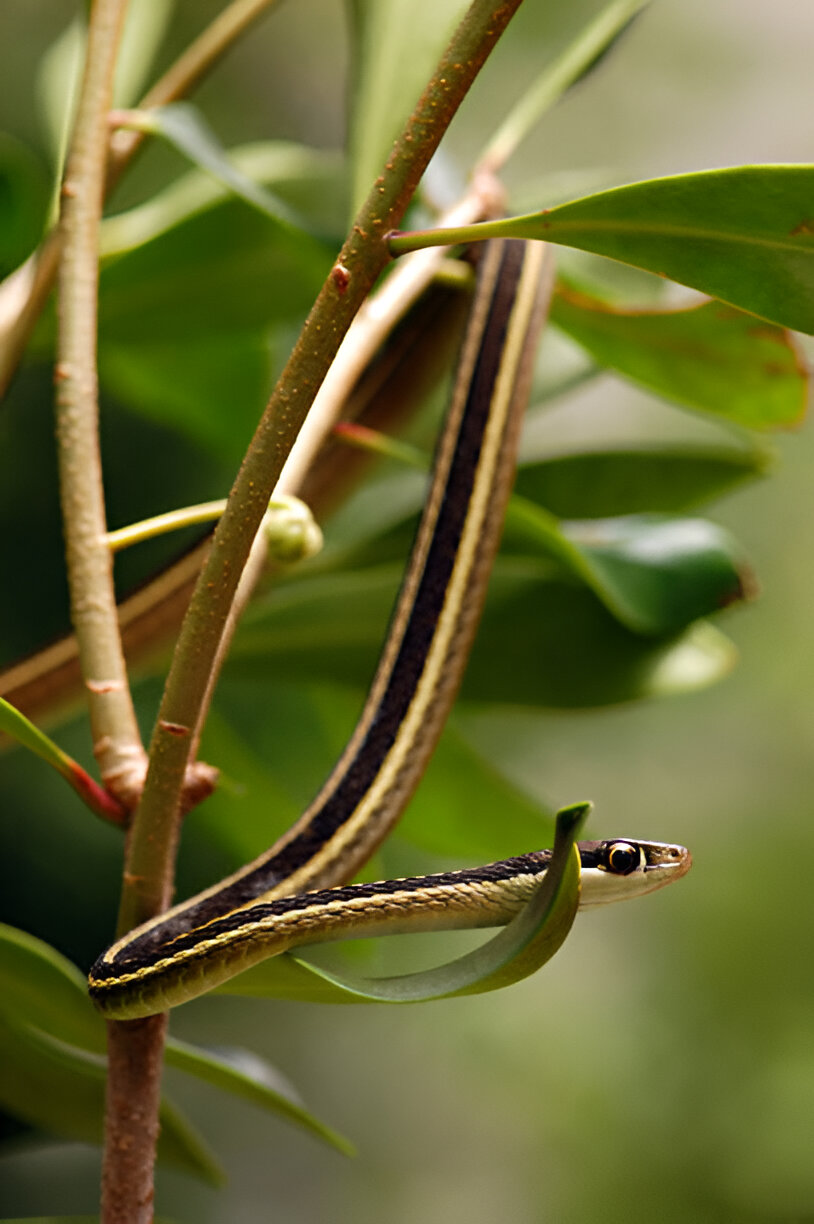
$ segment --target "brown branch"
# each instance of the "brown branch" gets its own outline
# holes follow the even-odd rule
[[[98,431],[98,408],[96,362],[98,248],[107,144],[107,120],[117,51],[127,0],[97,0],[89,29],[88,56],[81,89],[74,134],[63,181],[60,226],[62,253],[59,271],[59,325],[56,372],[56,414],[60,486],[72,618],[89,709],[94,750],[105,784],[127,807],[135,806],[143,781],[145,759],[129,689],[119,633],[110,553],[106,541],[106,523]]]
[[[102,1177],[101,1224],[151,1224],[153,1217],[153,1157],[158,1139],[163,1049],[167,1026],[167,1014],[160,1014],[140,1020],[108,1023],[108,1066],[106,1143]]]

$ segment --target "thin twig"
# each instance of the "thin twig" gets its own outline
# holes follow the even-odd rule
[[[101,215],[107,139],[107,119],[119,38],[127,0],[101,0],[95,5],[89,31],[87,63],[81,89],[75,129],[62,189],[59,327],[56,379],[57,431],[61,497],[73,626],[77,639],[90,716],[94,752],[106,787],[129,808],[136,805],[144,775],[145,759],[129,689],[118,624],[111,558],[106,542],[106,521],[99,445],[96,358],[98,263],[98,227]]]

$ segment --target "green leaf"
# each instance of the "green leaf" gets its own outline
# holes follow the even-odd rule
[[[524,464],[518,469],[516,492],[562,518],[601,518],[632,514],[682,511],[731,491],[748,481],[764,475],[771,462],[771,455],[764,450],[702,446],[691,444],[667,444],[638,449],[601,450],[562,455]]]
[[[253,434],[272,385],[272,356],[268,339],[260,333],[243,331],[199,338],[134,342],[115,341],[103,345],[100,354],[100,379],[105,390],[136,413],[163,425],[172,427],[221,458],[229,457],[239,463]]]
[[[667,635],[744,597],[754,584],[737,545],[725,530],[707,520],[650,514],[559,523],[539,507],[515,497],[508,522],[509,548],[512,534],[523,535],[524,550],[536,541],[544,553],[558,559],[593,590],[613,615],[636,633]]]
[[[544,240],[606,256],[674,280],[771,321],[810,334],[814,328],[814,165],[766,165],[728,168],[644,181],[609,190],[532,214],[475,226],[426,231],[390,238],[390,248],[395,255],[432,245],[473,241],[499,236]]]
[[[742,559],[741,550],[724,529],[706,520],[653,515],[641,515],[566,524],[565,535],[584,560],[592,588],[622,623],[640,633],[663,635],[682,629],[694,621],[745,597],[755,584]]]
[[[4,1016],[11,1029],[10,1048],[25,1047],[24,1064],[36,1078],[44,1077],[55,1049],[61,1057],[66,1079],[89,1076],[95,1081],[104,1073],[105,1023],[87,995],[85,978],[74,965],[49,945],[25,932],[0,924],[0,1018]],[[169,1037],[166,1047],[166,1064],[294,1122],[339,1150],[350,1152],[348,1142],[308,1112],[292,1088],[265,1060],[244,1050],[208,1051]],[[99,1095],[96,1088],[84,1086],[79,1093],[88,1111]],[[65,1129],[63,1113],[56,1111],[50,1129],[77,1137]],[[176,1132],[187,1126],[165,1101]],[[93,1122],[86,1112],[76,1125],[101,1127],[101,1116]],[[70,1098],[56,1104],[68,1117]],[[0,1098],[13,1108],[1,1091]],[[0,1019],[0,1041],[4,1031]],[[0,1067],[4,1057],[0,1048]],[[29,1120],[29,1115],[14,1109]]]
[[[12,271],[31,253],[41,236],[44,228],[48,205],[49,191],[46,175],[43,166],[31,151],[23,144],[4,132],[0,132],[0,279]]]
[[[66,1138],[95,1143],[102,1142],[106,1067],[102,1057],[66,1044],[39,1029],[21,1023],[0,1011],[0,1104],[10,1112],[33,1125]],[[223,1175],[214,1157],[184,1117],[164,1099],[161,1109],[161,1131],[158,1148],[159,1159],[215,1185],[222,1184]]]
[[[285,231],[278,223],[231,198],[193,216],[103,266],[100,278],[100,342],[136,343],[147,342],[162,344],[221,336],[228,331],[257,331],[278,322],[297,323],[310,306],[330,267],[330,254],[310,237]]]
[[[91,1052],[102,1053],[105,1049],[105,1023],[88,998],[85,978],[75,966],[52,947],[28,933],[0,923],[0,1011],[17,1020],[58,1038],[63,1042]]]
[[[591,806],[584,802],[558,812],[552,862],[538,891],[506,927],[476,950],[434,969],[393,977],[354,980],[289,956],[267,960],[218,988],[224,993],[307,999],[311,1001],[410,1003],[481,993],[505,987],[537,971],[560,949],[573,923],[579,904],[580,858],[574,843],[579,829]],[[291,963],[278,973],[276,962],[285,959]],[[322,981],[310,983],[310,974]]]
[[[131,105],[145,86],[158,50],[164,38],[176,7],[175,0],[129,0],[119,52],[117,56],[114,86],[114,105],[119,106]]]
[[[335,233],[338,242],[341,238],[345,219],[346,184],[343,160],[335,153],[285,141],[252,142],[229,150],[229,162],[243,177],[272,189],[288,208],[307,216],[311,229]],[[232,191],[206,173],[192,169],[139,206],[103,219],[100,232],[100,247],[104,260],[130,251],[156,238],[198,214],[232,201]]]
[[[353,0],[351,7],[351,59],[354,65],[353,88],[349,126],[352,163],[352,207],[353,213],[370,190],[375,179],[381,172],[394,141],[421,94],[452,32],[468,6],[468,0]]]
[[[236,1048],[209,1050],[173,1039],[167,1046],[167,1060],[168,1064],[270,1112],[282,1116],[347,1155],[353,1155],[353,1146],[339,1134],[322,1123],[306,1110],[293,1088],[270,1064],[252,1052]]]
[[[547,707],[580,708],[693,691],[717,681],[731,670],[737,655],[731,643],[711,625],[702,621],[677,634],[654,639],[626,630],[587,587],[542,576],[530,562],[518,562],[515,567],[505,565],[493,585],[490,611],[484,619],[462,688],[462,697],[471,700]]]
[[[732,645],[708,624],[659,639],[645,638],[622,627],[588,588],[564,577],[560,568],[527,558],[498,560],[493,574],[487,606],[461,690],[466,699],[538,706],[571,707],[598,705],[691,690],[712,683],[730,670],[735,657]],[[281,681],[340,683],[358,691],[360,683],[372,676],[402,570],[390,564],[295,581],[277,589],[274,600],[254,606],[237,636],[225,675],[239,678],[246,688]]]
[[[91,809],[99,815],[118,824],[125,824],[126,813],[117,801],[110,795],[75,761],[64,752],[12,705],[0,696],[0,736],[5,735],[15,740],[47,763],[61,775]]]
[[[551,321],[582,345],[601,366],[611,368],[667,399],[753,429],[787,428],[798,424],[806,408],[807,373],[787,331],[758,321],[753,317],[713,301],[682,311],[637,311],[613,307],[562,284],[552,304]]]
[[[150,110],[129,112],[130,120],[129,126],[160,136],[196,165],[210,174],[231,192],[246,203],[288,228],[308,232],[308,226],[284,201],[246,175],[230,158],[195,106],[189,103],[176,103]]]
[[[293,823],[338,758],[359,713],[359,692],[322,685],[278,686],[274,698],[266,698],[263,720],[257,718],[257,691],[254,685],[243,686],[232,677],[225,678],[204,744],[205,756],[226,773],[226,781],[196,818],[196,832],[235,868],[262,851]],[[398,837],[427,852],[460,860],[470,858],[486,861],[525,851],[529,846],[545,844],[553,831],[549,812],[513,784],[469,742],[453,722],[448,725],[398,829]]]

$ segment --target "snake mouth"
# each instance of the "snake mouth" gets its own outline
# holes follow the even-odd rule
[[[640,842],[645,859],[645,873],[668,873],[675,878],[679,878],[688,872],[692,864],[691,852],[682,846],[657,843]]]

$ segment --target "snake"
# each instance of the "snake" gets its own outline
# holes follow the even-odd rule
[[[375,675],[351,738],[318,794],[291,828],[260,856],[216,884],[127,933],[97,959],[89,973],[89,994],[107,1018],[131,1019],[159,1012],[201,995],[265,959],[307,944],[404,932],[499,926],[510,922],[544,880],[553,852],[546,848],[479,867],[373,883],[348,884],[395,826],[425,771],[459,687],[480,618],[514,477],[519,433],[530,390],[536,347],[553,286],[553,259],[545,243],[495,239],[484,243],[447,411],[439,434],[427,496]],[[581,909],[649,893],[687,873],[692,858],[684,846],[620,838],[579,842]]]

